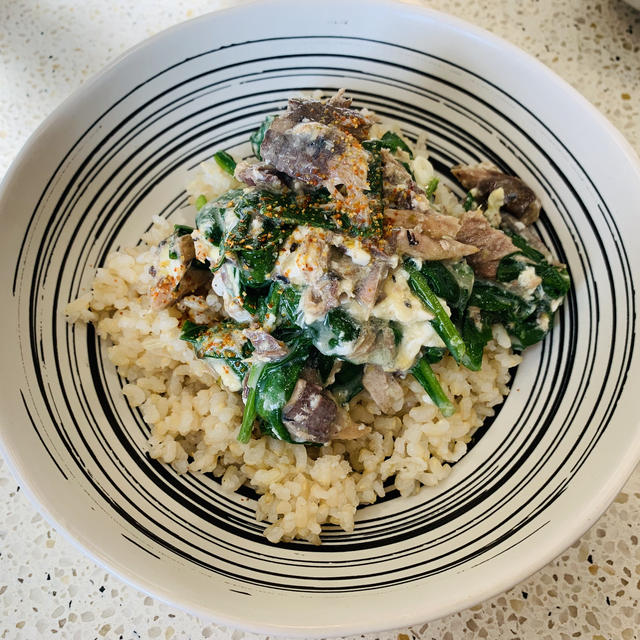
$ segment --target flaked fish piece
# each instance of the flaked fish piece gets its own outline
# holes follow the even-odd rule
[[[351,107],[352,99],[349,97],[345,97],[346,89],[341,87],[334,95],[327,100],[327,104],[337,107],[349,108]]]
[[[382,149],[381,154],[383,165],[383,200],[385,204],[385,208],[389,207],[397,209],[409,209],[414,208],[417,197],[425,194],[424,190],[420,188],[411,175],[398,159],[387,149]]]
[[[184,297],[201,289],[208,288],[212,278],[211,270],[198,266],[194,266],[195,248],[192,237],[187,234],[179,236],[174,234],[160,243],[156,250],[157,258],[157,263],[150,268],[150,274],[157,279],[149,292],[152,308],[157,309],[164,309],[174,304]]]
[[[371,211],[368,196],[363,192],[368,189],[368,169],[369,153],[360,145],[360,140],[366,138],[370,121],[357,111],[314,100],[295,98],[289,101],[287,111],[275,119],[265,134],[261,149],[263,160],[292,179],[313,187],[324,186],[351,216],[356,224],[369,224]]]
[[[402,229],[396,232],[395,238],[396,248],[399,253],[423,260],[434,260],[457,259],[472,255],[478,251],[476,247],[458,240],[448,238],[434,239],[425,234]]]
[[[282,411],[282,422],[294,441],[299,442],[328,443],[331,439],[333,430],[332,428],[338,412],[336,404],[327,391],[318,385],[299,378],[295,386],[290,399]]]
[[[278,360],[286,356],[289,352],[288,348],[280,341],[275,338],[269,333],[261,329],[245,329],[243,333],[251,342],[254,348],[252,357],[261,361],[269,361]]]
[[[333,192],[338,184],[362,190],[367,189],[368,155],[356,138],[334,126],[313,121],[305,122],[294,122],[285,115],[277,117],[266,133],[261,148],[261,154],[264,160],[278,170],[295,179],[315,187],[324,186]]]
[[[504,192],[504,201],[503,208],[528,226],[538,219],[541,207],[541,203],[531,188],[526,185],[520,178],[505,174],[495,167],[487,163],[482,163],[476,166],[458,165],[452,168],[452,173],[461,184],[467,189],[474,189],[477,199],[481,200],[486,199],[491,192],[501,187]]]
[[[468,256],[467,261],[472,267],[476,275],[483,278],[495,279],[499,262],[504,257],[518,251],[518,249],[504,232],[492,227],[483,214],[478,211],[467,211],[461,218],[462,225],[456,236],[458,241],[477,247],[479,252]]]
[[[282,191],[286,186],[282,176],[275,168],[266,162],[256,161],[242,161],[237,163],[234,176],[238,181],[243,182],[250,186],[254,186],[259,188],[278,193]]]
[[[386,277],[389,269],[388,263],[381,261],[374,261],[372,265],[363,269],[364,273],[354,288],[355,299],[366,309],[370,311],[378,298],[380,285]]]
[[[388,414],[394,413],[399,409],[398,404],[404,396],[401,386],[392,374],[383,370],[379,365],[375,365],[367,364],[364,369],[362,384],[381,411]]]
[[[314,285],[327,274],[331,249],[330,245],[332,234],[325,230],[301,225],[294,230],[282,247],[272,273],[276,277],[283,277],[292,284],[301,286]]]
[[[477,252],[477,248],[456,238],[460,225],[459,219],[451,216],[439,214],[430,210],[396,209],[386,209],[385,214],[385,221],[391,231],[392,245],[398,253],[425,260],[455,259],[471,255]]]
[[[304,310],[305,318],[321,318],[330,310],[339,306],[340,302],[338,297],[339,285],[337,278],[331,274],[327,274],[312,286],[306,288],[302,295],[301,299],[300,308]]]
[[[291,98],[288,102],[287,115],[290,119],[296,122],[312,121],[334,126],[361,141],[367,138],[372,124],[372,120],[358,111],[350,108],[351,99],[343,97],[343,93],[338,92],[335,96],[326,102],[300,97]]]
[[[461,224],[459,220],[453,216],[440,214],[433,211],[418,211],[410,209],[390,209],[385,209],[385,220],[393,228],[409,229],[415,232],[425,233],[430,237],[436,239],[448,237],[455,238]]]
[[[385,367],[391,366],[395,359],[397,351],[394,332],[387,324],[378,326],[369,326],[365,325],[361,330],[360,334],[352,352],[349,354],[348,359],[355,364],[373,363]]]

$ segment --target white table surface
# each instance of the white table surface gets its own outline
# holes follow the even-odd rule
[[[0,458],[0,639],[61,637],[82,640],[96,639],[172,638],[255,639],[259,636],[218,626],[166,605],[121,582],[84,556],[41,517],[20,490],[4,462]],[[640,468],[636,470],[621,493],[592,529],[551,564],[504,594],[462,612],[431,623],[358,638],[389,640],[457,640],[461,638],[570,640],[574,638],[640,640]],[[0,176],[37,125],[70,93],[126,49],[166,27],[233,2],[209,0],[65,0],[0,0]],[[472,21],[523,48],[561,75],[607,116],[640,152],[640,13],[619,0],[433,0],[425,4]]]

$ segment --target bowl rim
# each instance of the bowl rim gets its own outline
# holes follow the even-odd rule
[[[427,621],[419,614],[395,612],[386,627],[381,627],[379,622],[341,624],[337,626],[315,625],[305,628],[262,622],[256,623],[222,612],[215,613],[177,597],[168,587],[157,585],[147,578],[131,573],[123,562],[106,556],[98,545],[93,545],[74,523],[64,523],[60,513],[38,497],[38,490],[30,485],[28,467],[19,465],[1,435],[7,428],[4,415],[0,414],[0,450],[11,472],[37,511],[77,549],[94,562],[130,586],[183,611],[207,620],[257,633],[266,633],[305,638],[335,637],[347,634],[373,632],[404,627]],[[587,531],[609,506],[634,470],[640,459],[640,437],[621,460],[615,474],[608,477],[597,494],[593,495],[575,527],[561,535],[557,531],[550,545],[517,566],[518,570],[495,579],[480,598],[476,593],[460,597],[431,614],[428,620],[434,620],[459,611],[504,592],[547,565]],[[484,43],[505,51],[542,75],[595,119],[634,169],[640,183],[640,157],[622,133],[589,101],[553,70],[522,49],[485,29],[452,15],[425,6],[413,0],[353,0],[349,5],[360,5],[382,11],[402,10],[415,13],[425,19],[444,24],[456,31],[474,36]],[[235,5],[216,9],[173,25],[139,42],[116,57],[68,96],[40,123],[13,159],[0,184],[0,204],[4,200],[16,175],[20,173],[41,134],[50,127],[73,105],[86,99],[97,85],[125,60],[170,35],[189,29],[194,23],[210,21],[214,16],[241,14],[255,5],[270,5],[283,8],[298,3],[294,0],[241,0]],[[330,4],[339,5],[338,0],[327,0]],[[633,355],[638,356],[637,345]]]

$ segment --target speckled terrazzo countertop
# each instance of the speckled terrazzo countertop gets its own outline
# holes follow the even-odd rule
[[[165,605],[121,582],[85,557],[48,525],[23,495],[2,459],[0,463],[0,638],[64,637],[85,640],[93,638],[175,638],[254,639],[260,636],[222,628]],[[608,510],[584,536],[554,562],[509,591],[470,609],[426,625],[358,637],[384,640],[456,640],[460,638],[640,639],[640,467]],[[173,24],[229,3],[210,0],[140,0],[127,2],[91,0],[0,0],[0,176],[4,172],[33,129],[69,94],[113,58],[141,40]],[[510,0],[435,0],[425,4],[475,22],[530,52],[570,82],[616,125],[636,150],[640,151],[640,13],[618,0]]]

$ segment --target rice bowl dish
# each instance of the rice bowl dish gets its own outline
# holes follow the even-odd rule
[[[465,453],[473,435],[509,392],[510,370],[522,360],[518,352],[545,337],[569,284],[564,266],[557,264],[530,230],[541,208],[536,196],[519,180],[487,164],[453,169],[469,193],[461,201],[438,179],[429,161],[425,140],[405,141],[397,122],[383,122],[371,111],[353,109],[341,90],[332,98],[293,97],[284,113],[270,116],[252,137],[254,156],[237,162],[226,150],[200,166],[187,186],[198,228],[155,218],[141,245],[111,254],[97,273],[92,290],[67,306],[69,320],[95,323],[99,337],[110,339],[109,358],[127,381],[122,391],[151,427],[150,455],[180,472],[212,473],[227,492],[247,485],[258,493],[256,518],[270,522],[264,533],[271,542],[301,539],[318,544],[325,522],[353,532],[357,506],[374,503],[393,488],[405,497],[439,483]],[[250,411],[261,395],[280,398],[276,414],[271,407]],[[273,378],[286,369],[293,373],[275,392]],[[424,289],[440,294],[435,304],[423,298]],[[374,167],[378,168],[379,197],[373,197]],[[278,202],[287,198],[293,203],[275,213]],[[279,226],[263,231],[275,217]],[[246,245],[257,239],[247,257]]]

